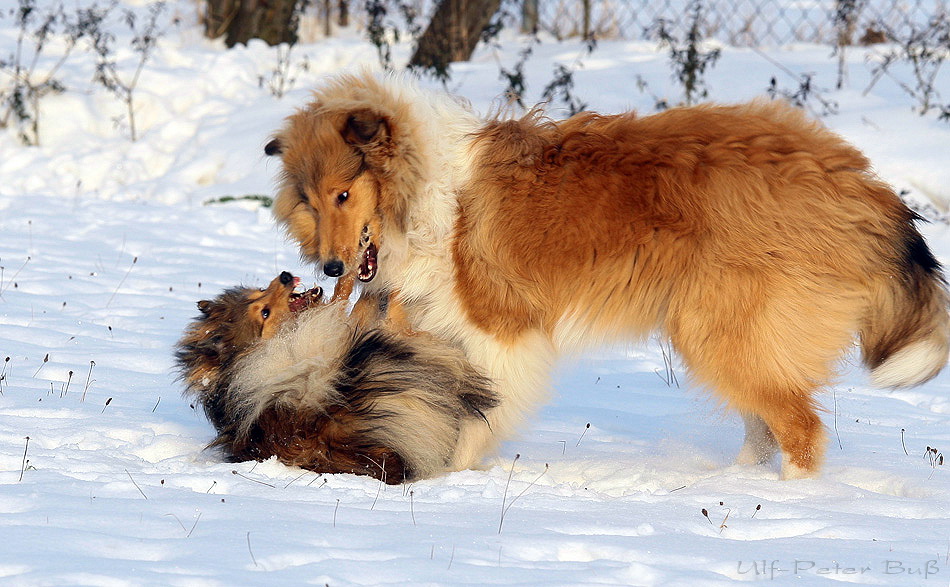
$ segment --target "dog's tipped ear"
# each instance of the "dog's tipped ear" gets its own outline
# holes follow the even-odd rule
[[[274,138],[265,145],[264,149],[265,155],[272,156],[279,155],[283,153],[283,146],[281,140],[278,138]]]
[[[354,111],[349,117],[342,132],[343,138],[347,143],[358,147],[374,143],[378,144],[386,139],[389,135],[389,126],[387,120],[379,114],[368,109]]]
[[[211,300],[202,300],[197,302],[197,306],[199,310],[202,314],[207,316],[210,312],[212,304]]]

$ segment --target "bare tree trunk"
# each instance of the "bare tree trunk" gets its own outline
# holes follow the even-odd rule
[[[582,0],[583,14],[582,37],[585,41],[591,39],[591,0]]]
[[[323,0],[323,14],[324,36],[328,38],[332,35],[332,26],[331,22],[332,8],[332,0]]]
[[[420,37],[415,51],[409,63],[410,66],[433,70],[438,76],[446,76],[449,63],[457,61],[467,61],[476,47],[482,33],[489,24],[500,6],[502,0],[442,0],[435,12],[427,28]]]
[[[230,48],[237,44],[246,44],[252,38],[262,39],[270,45],[285,43],[294,44],[297,40],[297,11],[299,0],[207,0],[207,12],[205,16],[206,37],[217,38],[224,35],[226,45]]]
[[[343,27],[349,27],[349,15],[348,4],[347,0],[339,0],[338,7],[338,26]]]
[[[536,33],[538,29],[538,6],[539,0],[523,0],[522,5],[522,17],[521,32],[532,34]]]

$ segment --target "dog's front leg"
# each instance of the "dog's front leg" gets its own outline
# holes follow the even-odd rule
[[[385,311],[387,326],[394,331],[409,336],[413,336],[418,333],[412,328],[408,313],[405,306],[400,300],[398,292],[390,292],[386,300],[386,306]]]
[[[385,296],[368,293],[364,291],[354,305],[351,316],[358,328],[367,329],[378,327],[382,320],[385,313]]]
[[[389,331],[406,336],[414,336],[419,333],[412,329],[408,314],[403,303],[399,299],[398,293],[393,292],[373,293],[368,293],[364,290],[354,306],[351,315],[356,325],[363,328],[371,328],[383,326]],[[333,298],[336,299],[336,292]]]
[[[355,272],[351,272],[344,275],[337,280],[330,303],[336,302],[340,300],[345,300],[349,298],[354,288],[355,280]]]

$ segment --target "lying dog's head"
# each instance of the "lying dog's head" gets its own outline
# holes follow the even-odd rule
[[[225,371],[257,341],[272,337],[283,323],[295,313],[304,310],[322,299],[322,290],[318,287],[299,293],[294,291],[300,280],[287,272],[283,272],[264,289],[238,287],[229,289],[212,300],[202,300],[197,304],[201,314],[187,329],[178,346],[176,357],[186,382],[192,391],[211,391],[220,385],[226,385]]]

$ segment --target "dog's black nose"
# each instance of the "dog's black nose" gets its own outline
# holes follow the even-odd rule
[[[292,283],[294,279],[292,274],[284,270],[279,276],[279,280],[282,285],[288,285]]]
[[[334,260],[324,264],[324,272],[327,276],[332,277],[337,277],[341,276],[344,272],[344,263],[339,260]]]

